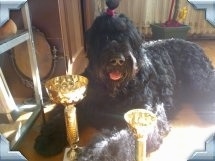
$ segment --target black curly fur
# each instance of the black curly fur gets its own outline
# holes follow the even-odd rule
[[[126,129],[118,130],[115,129],[111,131],[107,129],[101,131],[101,133],[94,137],[87,147],[84,148],[78,159],[78,161],[119,161],[123,160],[128,161],[135,161],[135,139],[133,135],[130,131],[129,129],[125,128]],[[155,147],[158,142],[154,139],[156,128],[154,132],[153,130],[148,137],[148,143],[149,143]],[[146,148],[148,155],[150,151],[155,150],[153,149],[147,149]]]
[[[191,42],[183,40],[174,39],[146,42],[144,42],[137,30],[126,16],[122,14],[110,16],[104,12],[102,15],[97,17],[87,34],[87,55],[89,60],[89,64],[84,74],[89,80],[86,98],[77,105],[77,110],[78,124],[80,129],[88,126],[93,126],[99,129],[104,128],[112,129],[116,126],[118,130],[126,128],[126,124],[123,118],[123,114],[129,110],[136,108],[143,108],[151,111],[157,115],[158,119],[157,124],[152,132],[148,137],[147,142],[148,153],[159,148],[163,137],[170,131],[168,119],[172,117],[177,109],[179,103],[188,101],[194,103],[202,97],[201,101],[212,102],[211,91],[214,91],[214,70],[209,60],[199,46]],[[36,150],[41,154],[50,155],[59,152],[59,148],[64,149],[66,142],[65,127],[63,119],[58,119],[55,122],[51,121],[43,128],[41,134],[37,139],[35,145]],[[132,146],[126,147],[132,153],[133,142],[132,139],[127,142],[123,139],[118,131],[114,134],[119,135],[119,141],[111,142],[100,154],[92,149],[97,145],[97,141],[93,141],[91,145],[87,147],[84,152],[80,157],[90,161],[102,157],[102,160],[114,160],[109,156],[113,156],[110,147],[114,146],[114,150],[130,143]],[[121,152],[115,155],[115,160],[123,160]],[[115,80],[110,76],[114,73],[119,77]],[[60,131],[60,137],[56,139],[55,135],[59,135],[58,130]],[[104,156],[101,155],[105,152],[109,154]],[[63,118],[63,112],[59,115]],[[62,143],[59,146],[58,142]],[[126,160],[133,160],[127,158]]]
[[[125,129],[124,130],[118,131],[117,130],[113,131],[106,130],[102,131],[102,133],[95,137],[92,141],[93,142],[89,144],[87,148],[83,149],[82,155],[78,157],[78,161],[119,161],[118,158],[122,160],[129,161],[135,161],[135,155],[134,157],[135,151],[135,140],[133,136],[129,130]],[[120,147],[119,144],[124,146],[125,148]],[[126,152],[125,154],[125,150],[126,148]]]

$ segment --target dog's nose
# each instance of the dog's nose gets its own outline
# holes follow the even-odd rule
[[[119,65],[120,65],[120,66],[124,64],[125,60],[124,56],[119,56],[121,57],[116,57],[111,59],[110,62],[110,64],[114,66]]]

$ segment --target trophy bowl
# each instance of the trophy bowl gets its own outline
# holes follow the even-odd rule
[[[87,89],[88,80],[86,77],[79,75],[64,75],[62,76],[58,76],[46,81],[45,86],[46,90],[51,101],[55,103],[60,103],[64,105],[75,104],[83,99],[85,95],[86,87]]]
[[[147,134],[149,129],[156,123],[157,119],[155,114],[154,114],[150,111],[143,109],[133,109],[124,114],[124,118],[127,123],[129,127],[133,132],[136,137],[138,138],[145,137],[141,135]]]

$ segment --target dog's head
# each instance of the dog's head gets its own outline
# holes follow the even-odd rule
[[[116,95],[118,92],[123,90],[130,80],[134,78],[136,73],[138,69],[138,61],[141,57],[140,55],[141,45],[143,41],[142,38],[132,23],[125,15],[121,14],[117,14],[113,11],[118,5],[118,0],[108,0],[106,4],[108,5],[107,11],[98,16],[87,33],[87,54],[89,61],[88,71],[90,72],[90,76],[94,78],[94,80],[99,82],[109,89],[110,95]]]

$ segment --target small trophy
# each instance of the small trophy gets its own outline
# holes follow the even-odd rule
[[[45,86],[46,89],[51,101],[58,104],[60,103],[64,105],[65,107],[64,111],[65,115],[65,119],[67,134],[67,139],[70,145],[70,149],[67,153],[67,156],[69,160],[73,161],[77,159],[77,154],[78,156],[79,149],[77,144],[79,140],[78,128],[76,116],[76,109],[75,104],[83,99],[85,95],[86,87],[87,89],[88,80],[87,78],[79,75],[62,75],[64,76],[59,76],[46,81]]]
[[[156,115],[154,114],[150,111],[143,109],[134,109],[129,111],[124,114],[124,118],[132,132],[135,137],[135,156],[136,161],[146,161],[146,142],[149,131],[156,125],[157,121]]]

